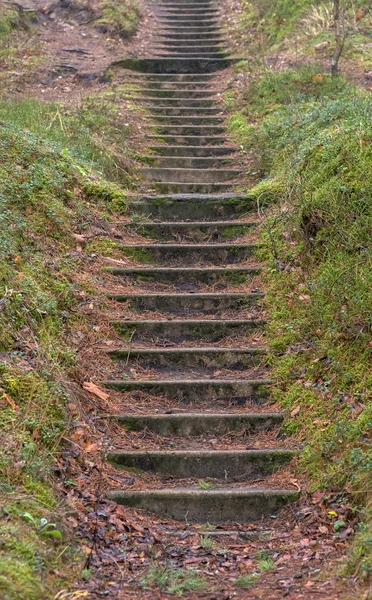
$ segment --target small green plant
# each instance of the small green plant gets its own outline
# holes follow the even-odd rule
[[[257,560],[257,565],[260,571],[263,572],[268,572],[274,569],[275,565],[272,559],[273,558],[267,558],[265,559],[261,559]]]
[[[254,573],[249,574],[240,576],[235,580],[234,585],[238,587],[244,588],[248,588],[253,586],[258,580],[258,574]]]
[[[142,587],[146,589],[157,586],[163,591],[170,594],[174,594],[181,597],[185,592],[196,591],[200,591],[206,589],[206,581],[201,577],[197,573],[194,569],[178,569],[167,566],[165,567],[154,567],[150,568],[146,576],[141,581]]]
[[[200,538],[200,544],[202,548],[209,551],[213,549],[214,545],[214,541],[210,536],[206,535],[201,535]]]
[[[56,523],[49,523],[47,519],[43,518],[39,519],[35,519],[29,512],[25,512],[21,514],[21,517],[31,523],[36,529],[39,534],[44,537],[48,538],[52,538],[58,540],[62,540],[62,534],[57,528]]]
[[[203,479],[199,479],[197,483],[197,486],[199,489],[206,490],[213,488],[213,486],[212,484],[208,482]]]

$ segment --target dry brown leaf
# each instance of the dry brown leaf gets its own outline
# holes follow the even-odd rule
[[[0,387],[0,402],[3,401],[2,403],[4,406],[9,403],[9,405],[13,411],[17,411],[17,413],[20,409],[19,408],[11,397]]]
[[[290,416],[293,417],[297,415],[300,411],[301,410],[301,406],[297,406],[296,408],[291,411]]]
[[[83,383],[83,388],[101,399],[105,401],[109,399],[109,394],[105,392],[95,384],[92,382],[87,381]]]

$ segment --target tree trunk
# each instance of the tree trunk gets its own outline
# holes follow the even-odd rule
[[[345,27],[345,17],[344,10],[340,8],[340,0],[333,0],[333,9],[334,27],[336,47],[331,62],[331,73],[334,77],[338,72],[338,65],[343,49],[345,41],[346,34]]]

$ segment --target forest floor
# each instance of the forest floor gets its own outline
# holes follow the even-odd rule
[[[99,365],[99,358],[84,351],[87,344],[98,345],[103,330],[113,336],[107,324],[112,314],[108,305],[104,316],[101,309],[103,289],[84,297],[79,308],[83,321],[77,320],[68,334],[69,344],[80,356],[76,381],[69,381],[71,428],[60,458],[61,469],[75,485],[69,485],[61,481],[56,484],[63,505],[65,526],[78,545],[78,551],[85,555],[80,566],[86,577],[76,584],[76,592],[65,598],[167,599],[175,596],[168,591],[172,582],[172,569],[176,574],[175,589],[186,597],[225,600],[232,598],[301,599],[345,600],[360,597],[366,600],[372,596],[358,588],[357,572],[349,576],[339,575],[348,549],[348,542],[356,527],[356,515],[337,498],[308,490],[306,482],[297,476],[294,464],[286,474],[303,492],[300,500],[286,509],[275,519],[245,527],[234,526],[232,533],[223,535],[225,528],[196,527],[185,524],[182,531],[177,523],[153,517],[145,513],[118,506],[105,497],[105,488],[113,483],[115,471],[100,458],[112,432],[104,431],[96,423],[95,414],[115,401],[115,395],[108,397],[99,389],[89,393],[83,383]],[[153,29],[153,21],[150,4],[143,8],[144,16],[138,32],[129,43],[97,31],[91,19],[91,9],[76,9],[74,3],[47,3],[41,0],[17,0],[20,5],[36,11],[36,25],[30,34],[22,34],[18,54],[0,78],[8,80],[1,96],[6,98],[43,100],[61,103],[64,107],[80,103],[82,98],[95,96],[112,90],[113,80],[108,80],[106,70],[113,62],[126,56],[146,56]],[[78,240],[74,252],[82,267],[73,283],[78,287],[97,279],[102,265],[101,257],[85,249],[86,240],[102,235],[117,237],[115,226],[98,216],[84,232],[84,241]],[[192,572],[196,571],[202,582],[199,590],[187,591]],[[142,135],[140,130],[132,142],[135,150],[141,151]],[[69,588],[70,574],[58,573]],[[345,522],[340,533],[335,526],[336,519]],[[140,116],[136,113],[137,125],[141,129]]]

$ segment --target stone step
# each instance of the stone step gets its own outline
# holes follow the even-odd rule
[[[161,98],[165,99],[174,98],[194,99],[211,98],[219,92],[217,90],[212,88],[196,89],[178,89],[159,87],[160,88],[154,87],[141,87],[143,88],[133,89],[129,92],[132,94],[139,94],[143,96],[157,98]]]
[[[108,350],[107,352],[111,358],[120,361],[124,361],[126,367],[138,362],[142,368],[149,368],[174,366],[211,368],[222,367],[232,370],[239,369],[239,370],[264,364],[265,358],[265,354],[264,350],[257,348],[232,348],[204,347],[190,348],[177,347],[173,348],[164,348],[124,349]]]
[[[257,477],[271,474],[276,471],[282,466],[294,458],[296,452],[290,449],[282,448],[272,448],[259,450],[191,450],[187,451],[179,450],[154,451],[150,450],[144,452],[138,451],[119,451],[109,454],[107,459],[116,466],[123,469],[127,468],[180,478],[213,478],[228,481],[238,477],[243,478],[247,481]]]
[[[198,41],[203,42],[207,40],[215,39],[219,39],[224,42],[224,38],[219,30],[216,31],[200,33],[189,33],[185,31],[181,32],[175,31],[158,31],[156,35],[156,40],[169,40]]]
[[[187,145],[194,146],[198,146],[202,147],[208,144],[215,146],[219,144],[222,145],[226,143],[226,135],[202,135],[198,136],[174,135],[166,135],[158,133],[159,134],[147,135],[146,138],[152,143],[166,142],[171,148],[173,145],[178,146],[182,146]]]
[[[157,284],[170,284],[183,287],[188,286],[192,289],[198,289],[201,284],[227,286],[248,284],[253,277],[261,273],[262,269],[258,266],[246,267],[219,267],[174,267],[170,268],[164,267],[107,267],[106,270],[113,274],[124,278],[130,281]]]
[[[189,136],[199,137],[212,136],[225,136],[226,140],[226,130],[225,126],[221,125],[174,125],[158,124],[153,126],[157,134],[161,136],[169,136],[169,135],[182,137]]]
[[[161,15],[156,19],[160,30],[165,31],[169,30],[193,32],[194,31],[199,32],[208,31],[220,31],[219,19],[215,17],[209,17],[205,20],[193,19],[185,17],[181,20],[176,21],[175,19],[171,18]]]
[[[224,119],[222,116],[214,115],[193,115],[189,116],[179,115],[159,115],[155,113],[151,115],[152,124],[156,123],[156,128],[158,125],[165,126],[173,126],[175,125],[190,126],[194,127],[202,125],[220,125],[224,123]]]
[[[173,5],[169,5],[165,6],[161,5],[158,6],[158,14],[176,15],[184,15],[188,16],[193,15],[197,16],[206,14],[211,15],[218,15],[220,12],[218,8],[213,4],[201,6],[195,3],[181,6]]]
[[[184,73],[180,72],[176,73],[159,73],[126,71],[126,75],[133,79],[133,78],[138,81],[164,82],[168,81],[177,82],[190,82],[188,83],[199,82],[206,83],[214,80],[216,76],[214,72],[206,73]]]
[[[254,226],[255,228],[259,223],[241,221],[193,222],[164,222],[160,223],[154,222],[133,221],[129,223],[117,223],[117,225],[121,225],[127,230],[137,233],[142,236],[164,241],[203,242],[216,242],[232,241],[235,239],[249,234]]]
[[[120,336],[133,341],[140,341],[144,338],[150,338],[158,340],[171,340],[176,343],[206,339],[211,343],[216,343],[231,335],[238,336],[248,336],[263,328],[264,322],[261,320],[246,319],[228,320],[218,319],[200,320],[184,319],[174,320],[135,320],[123,320],[111,322]]]
[[[196,182],[194,183],[190,183],[184,182],[180,183],[176,181],[160,182],[155,182],[151,182],[151,188],[155,191],[165,194],[169,193],[170,194],[216,194],[220,192],[230,192],[235,184],[232,182],[205,183],[205,184]]]
[[[221,58],[229,56],[229,54],[222,51],[211,52],[207,52],[202,50],[194,53],[188,53],[187,56],[192,57],[199,58],[203,57],[207,58]],[[183,58],[186,54],[182,52],[171,52],[170,50],[166,51],[154,51],[154,56],[160,57],[166,57],[171,56],[175,58]]]
[[[276,489],[248,487],[238,488],[226,487],[222,489],[201,490],[193,488],[181,488],[137,490],[115,490],[108,493],[109,498],[120,504],[149,511],[166,518],[189,522],[218,524],[227,523],[249,523],[261,520],[276,513],[288,503],[293,502],[298,499],[300,493],[296,490]]]
[[[159,43],[155,46],[153,46],[153,51],[156,55],[163,54],[166,56],[182,55],[187,56],[197,55],[210,56],[222,56],[226,55],[226,48],[222,47],[219,43],[208,45],[195,45],[195,47],[190,46],[176,45],[175,44],[171,45],[162,43]],[[190,84],[190,82],[186,82],[190,87],[197,88],[202,87],[202,84]],[[182,89],[180,85],[179,89]]]
[[[152,79],[150,80],[138,80],[132,81],[133,85],[137,85],[137,89],[144,87],[154,89],[159,89],[184,90],[198,90],[203,91],[203,90],[212,88],[215,84],[214,80],[204,81],[176,81],[166,80],[156,81]]]
[[[182,107],[171,105],[152,105],[150,104],[143,107],[150,109],[151,115],[161,115],[173,117],[192,117],[194,116],[199,117],[204,115],[209,116],[217,115],[221,114],[221,107],[198,107],[200,108],[192,107]],[[236,151],[236,148],[233,149]]]
[[[159,10],[157,16],[158,20],[164,23],[175,23],[176,25],[181,27],[185,24],[202,24],[200,25],[209,24],[218,24],[219,20],[218,16],[218,11],[214,10],[215,11],[206,10],[202,12],[177,11],[177,12],[169,10]]]
[[[193,170],[198,169],[205,169],[210,170],[217,167],[222,169],[227,167],[232,164],[232,159],[228,156],[202,157],[194,156],[184,156],[180,157],[162,156],[150,155],[141,157],[141,160],[152,167],[162,169],[170,169],[174,170],[181,169]]]
[[[232,146],[182,146],[160,145],[150,146],[150,150],[154,153],[155,157],[158,155],[172,157],[201,157],[199,158],[208,157],[215,157],[230,156],[236,153],[237,149]]]
[[[128,200],[128,207],[135,213],[162,219],[168,222],[182,220],[194,221],[196,219],[227,219],[248,213],[255,209],[255,205],[254,200],[243,195],[235,194],[216,194],[215,196],[206,194],[184,195],[172,194],[174,195],[146,196],[134,201]]]
[[[225,244],[132,244],[122,245],[118,248],[123,255],[140,264],[164,264],[170,267],[173,262],[181,263],[190,266],[201,262],[213,265],[220,266],[240,263],[254,256],[257,246],[256,244]]]
[[[176,74],[180,73],[184,74],[189,73],[198,73],[198,74],[215,72],[228,67],[236,63],[247,59],[237,57],[231,57],[227,58],[216,59],[200,58],[201,59],[193,58],[127,58],[110,63],[110,68],[119,67],[130,70],[146,73],[172,73]],[[188,31],[192,34],[204,34],[204,31]],[[183,33],[186,29],[182,27]]]
[[[230,169],[182,168],[138,167],[138,173],[148,181],[155,182],[172,182],[179,184],[184,183],[188,184],[195,183],[203,185],[208,184],[217,184],[223,182],[230,182],[236,180],[242,172],[240,169]]]
[[[190,318],[190,313],[194,312],[206,314],[212,314],[217,318],[219,313],[228,310],[237,311],[253,307],[264,299],[264,294],[260,293],[210,293],[204,293],[142,294],[110,294],[109,297],[119,302],[128,302],[130,309],[138,311],[158,311],[167,313],[178,314],[187,312],[186,318]]]
[[[137,392],[146,393],[158,397],[161,395],[171,399],[186,402],[202,402],[207,398],[212,403],[218,399],[222,399],[229,403],[236,403],[242,405],[248,402],[251,403],[261,404],[267,401],[269,392],[269,386],[273,381],[262,379],[255,380],[251,379],[243,380],[236,379],[232,380],[224,379],[206,379],[189,379],[181,380],[177,379],[163,380],[133,380],[127,379],[106,381],[101,384],[108,388],[124,392]]]
[[[208,38],[204,40],[200,40],[186,39],[181,38],[175,39],[159,38],[156,43],[167,47],[192,48],[200,48],[220,46],[226,47],[226,42],[219,37],[213,38]]]
[[[201,99],[189,98],[171,97],[164,99],[161,103],[158,97],[154,96],[143,95],[142,98],[139,94],[138,98],[138,102],[151,110],[151,105],[159,106],[161,104],[166,104],[169,106],[173,106],[176,108],[209,108],[218,107],[218,106],[213,98],[199,98]]]
[[[112,417],[128,431],[140,431],[148,429],[162,436],[178,436],[182,437],[201,436],[210,433],[224,435],[234,432],[244,431],[244,435],[251,435],[270,430],[281,425],[284,417],[279,413],[227,413],[184,413],[162,414],[137,414],[119,415]]]

